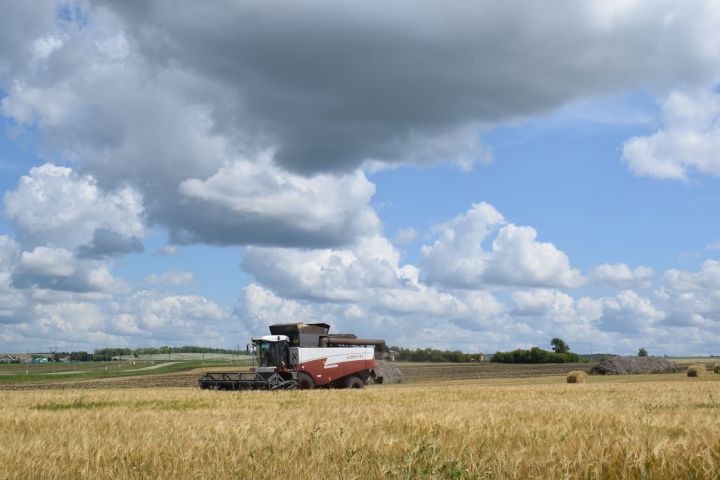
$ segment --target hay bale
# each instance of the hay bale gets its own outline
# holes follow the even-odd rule
[[[697,377],[704,376],[706,372],[706,368],[704,364],[694,364],[689,367],[688,366],[687,375],[689,377]]]
[[[716,363],[714,367],[714,373],[720,373],[720,363]]]
[[[567,374],[567,383],[586,383],[588,380],[588,376],[586,372],[582,371],[572,371]]]

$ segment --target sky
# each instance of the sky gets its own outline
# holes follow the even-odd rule
[[[538,2],[400,0],[389,3],[341,0],[177,2],[10,0],[0,5],[0,351],[11,352],[175,345],[237,347],[275,322],[328,322],[335,331],[385,339],[392,345],[488,352],[548,345],[551,338],[561,336],[575,351],[635,354],[641,346],[656,355],[720,354],[720,78],[720,5],[715,1],[605,0]]]

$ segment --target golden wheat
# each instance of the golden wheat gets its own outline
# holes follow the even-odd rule
[[[720,472],[720,403],[711,395],[719,393],[714,376],[691,380],[680,374],[619,379],[598,378],[581,389],[565,384],[564,377],[510,381],[447,382],[442,385],[424,384],[374,387],[359,391],[326,390],[287,392],[212,392],[186,388],[77,391],[0,392],[0,430],[3,443],[0,453],[0,478],[21,479],[242,478],[344,479],[401,478],[715,478]]]

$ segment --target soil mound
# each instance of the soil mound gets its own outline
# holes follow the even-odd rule
[[[654,357],[618,356],[608,358],[602,361],[588,370],[589,374],[612,375],[639,374],[670,373],[675,373],[687,370],[683,366],[673,363],[659,357]]]
[[[393,363],[381,360],[377,360],[375,369],[374,370],[376,375],[375,379],[375,383],[382,384],[402,383],[404,379],[404,376],[400,369]]]

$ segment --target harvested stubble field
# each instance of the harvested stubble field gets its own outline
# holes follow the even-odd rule
[[[479,379],[488,378],[519,378],[558,375],[563,376],[574,370],[585,370],[595,364],[591,363],[561,364],[508,364],[484,362],[480,363],[462,363],[458,364],[448,363],[420,363],[398,362],[398,366],[402,371],[406,380],[410,382],[416,381],[439,380]]]
[[[588,384],[568,385],[563,377],[469,380],[370,387],[364,390],[327,390],[284,392],[214,392],[188,388],[164,388],[97,390],[1,391],[0,429],[4,438],[0,456],[0,477],[12,479],[185,478],[293,478],[330,479],[405,478],[716,478],[720,473],[720,384],[716,375],[692,380],[683,374],[592,378]]]

